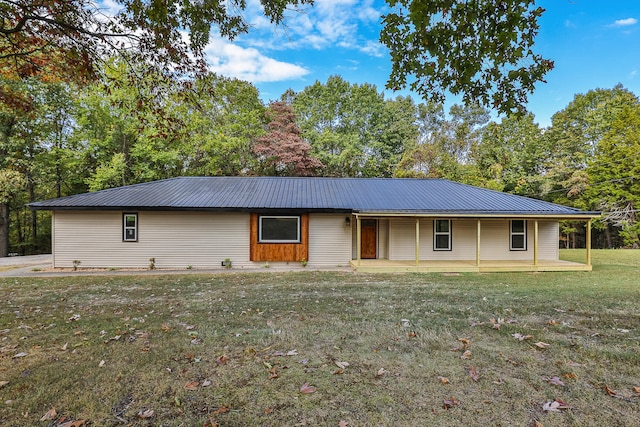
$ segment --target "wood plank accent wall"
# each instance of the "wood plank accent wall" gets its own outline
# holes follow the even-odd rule
[[[250,216],[250,261],[289,262],[299,262],[304,259],[309,261],[309,246],[308,242],[309,230],[309,214],[300,214],[300,243],[259,243],[259,215],[253,212]]]

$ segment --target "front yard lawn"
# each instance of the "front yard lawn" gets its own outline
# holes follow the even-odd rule
[[[640,251],[593,251],[594,271],[573,273],[421,274],[364,274],[308,271],[291,273],[228,273],[213,275],[78,277],[6,279],[0,282],[0,424],[4,426],[302,426],[449,426],[472,425],[511,426],[640,426]],[[584,260],[584,253],[564,252],[562,258]]]

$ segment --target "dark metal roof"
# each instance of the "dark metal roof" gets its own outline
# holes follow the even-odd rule
[[[326,178],[277,177],[179,177],[31,203],[30,208],[37,210],[78,210],[82,209],[103,210],[206,210],[233,211],[279,211],[293,210],[315,212],[403,213],[410,214],[450,214],[584,216],[593,216],[597,214],[538,200],[471,186],[440,179]]]

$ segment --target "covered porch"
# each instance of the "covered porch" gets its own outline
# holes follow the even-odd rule
[[[351,265],[357,272],[372,273],[379,272],[384,273],[407,272],[432,273],[495,272],[541,272],[564,271],[592,271],[592,265],[560,260],[539,260],[536,265],[531,261],[498,260],[484,261],[479,265],[472,261],[461,260],[457,261],[442,261],[438,260],[428,261],[422,260],[417,263],[413,261],[402,261],[382,259],[361,259],[359,266],[357,260],[351,261]]]
[[[540,257],[539,243],[541,238],[539,234],[540,222],[558,221],[570,218],[529,215],[511,215],[507,217],[494,215],[467,215],[449,216],[426,214],[359,213],[355,215],[355,256],[350,265],[358,272],[437,272],[441,273],[484,272],[524,272],[569,271],[591,271],[591,223],[594,215],[582,217],[585,222],[586,232],[586,254],[584,263],[560,260],[558,256],[544,251]],[[415,256],[410,259],[388,259],[392,257],[363,257],[363,236],[363,220],[379,219],[400,218],[411,221],[415,224],[415,234],[404,242],[415,246],[412,250]],[[466,234],[469,243],[476,248],[469,250],[464,259],[452,257],[452,259],[432,259],[432,253],[425,253],[423,245],[421,255],[421,219],[450,218],[462,219],[473,224]],[[496,219],[523,219],[532,223],[532,244],[526,252],[525,259],[521,256],[510,260],[508,254],[496,257],[494,253],[489,253],[483,245],[483,222]],[[549,235],[545,245],[549,245]],[[570,220],[577,220],[574,215]]]

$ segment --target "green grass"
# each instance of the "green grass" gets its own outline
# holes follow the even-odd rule
[[[640,385],[640,251],[593,251],[594,272],[565,273],[433,274],[365,274],[306,271],[302,272],[166,276],[119,276],[4,279],[0,284],[0,385],[0,426],[53,426],[54,420],[38,421],[51,407],[68,420],[85,420],[92,426],[191,426],[216,425],[224,426],[337,425],[344,420],[351,426],[456,426],[463,425],[528,426],[538,422],[545,426],[640,426],[640,398],[633,390]],[[559,398],[572,407],[557,414],[543,411],[543,404]],[[562,259],[584,261],[584,251],[562,251]],[[317,388],[316,393],[299,393],[305,382]],[[557,376],[566,386],[552,385],[544,379]],[[461,404],[445,409],[443,401],[453,399]],[[471,367],[480,375],[476,382],[468,375]],[[532,338],[520,341],[511,335],[518,333]],[[139,417],[144,410],[153,410],[151,418]],[[550,344],[546,349],[537,348],[536,341]],[[335,362],[349,362],[342,372]],[[617,398],[606,393],[606,387],[617,392]],[[184,388],[196,381],[195,391]],[[490,319],[502,324],[494,330]],[[294,349],[297,355],[280,356]]]

